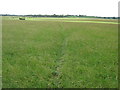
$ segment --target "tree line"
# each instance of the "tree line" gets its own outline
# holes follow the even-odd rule
[[[51,15],[40,15],[42,14],[34,15],[18,15],[4,14],[0,14],[0,16],[14,16],[27,17],[55,17],[59,18],[60,16],[60,18],[69,17],[76,17],[80,18],[78,17],[89,18],[98,18],[111,19],[120,19],[120,17],[104,17],[94,16],[80,15],[59,15],[55,14]]]

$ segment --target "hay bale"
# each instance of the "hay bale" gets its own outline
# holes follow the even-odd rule
[[[25,17],[20,17],[19,20],[25,20]]]

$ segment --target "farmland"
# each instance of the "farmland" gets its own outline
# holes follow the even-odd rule
[[[2,52],[2,63],[3,87],[6,88],[61,88],[59,87],[68,88],[118,88],[118,27],[117,20],[102,19],[68,18],[28,18],[25,20],[18,20],[18,18],[3,18],[3,26],[2,37],[3,35],[2,44],[3,45]]]

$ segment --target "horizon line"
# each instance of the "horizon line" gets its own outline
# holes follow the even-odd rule
[[[86,16],[95,17],[120,17],[120,16],[98,16],[90,15],[86,15],[78,14],[80,15],[75,14],[77,15],[71,14],[0,14],[0,16],[3,15],[9,15],[7,16],[11,15],[20,16],[32,15],[30,16],[39,15],[60,15],[67,16],[65,15],[77,16],[82,15],[80,16],[85,16],[88,17]]]

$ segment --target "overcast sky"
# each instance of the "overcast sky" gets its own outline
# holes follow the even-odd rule
[[[120,1],[120,0],[1,0],[0,3],[0,14],[24,14],[22,15],[31,14],[67,14],[80,15],[78,14],[82,15],[99,16],[108,16],[106,17],[114,16],[118,16],[118,1]]]

